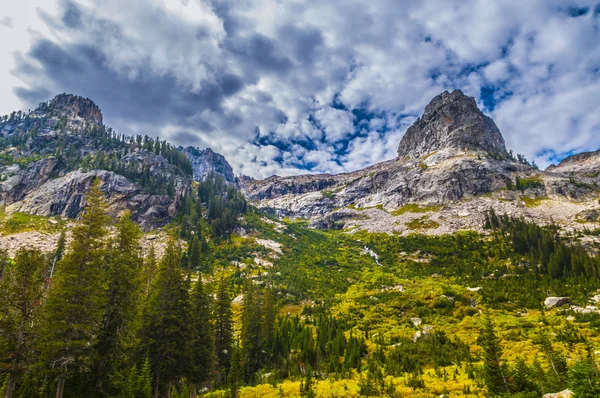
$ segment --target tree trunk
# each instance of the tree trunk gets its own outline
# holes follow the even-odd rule
[[[159,375],[157,372],[155,379],[154,393],[153,397],[155,398],[159,398]]]
[[[171,382],[168,382],[167,385],[167,393],[166,398],[171,398],[171,391],[172,385],[171,387]]]
[[[196,398],[197,396],[197,388],[196,384],[193,384],[191,388],[190,394],[190,398]]]
[[[56,398],[63,398],[66,375],[63,373],[61,373],[58,378],[57,381],[57,385]]]
[[[10,373],[8,379],[6,387],[5,396],[5,398],[12,398],[14,395],[16,384],[17,377],[16,373]]]

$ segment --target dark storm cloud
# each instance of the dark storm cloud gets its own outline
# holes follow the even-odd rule
[[[62,21],[64,25],[70,28],[80,28],[82,24],[82,16],[80,11],[76,4],[69,2],[65,5],[65,9],[62,17]]]
[[[88,45],[70,45],[60,46],[48,40],[40,40],[29,50],[27,61],[23,60],[16,66],[22,73],[26,71],[30,79],[39,78],[33,89],[20,89],[16,92],[24,101],[35,104],[48,99],[49,90],[42,88],[46,79],[51,78],[53,84],[60,87],[62,91],[83,95],[93,99],[101,106],[105,114],[113,118],[126,120],[134,117],[149,124],[164,123],[176,120],[184,123],[197,113],[206,110],[221,112],[221,102],[228,96],[234,94],[242,88],[242,81],[233,74],[223,74],[215,82],[198,93],[187,92],[179,87],[173,75],[158,76],[142,66],[135,79],[130,79],[107,67],[105,58],[97,49]],[[41,67],[36,67],[32,61],[39,63]]]

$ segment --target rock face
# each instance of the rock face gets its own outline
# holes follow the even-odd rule
[[[225,158],[225,157],[218,153],[214,152],[210,147],[202,150],[189,146],[188,147],[180,149],[188,158],[192,164],[193,172],[193,177],[195,181],[200,181],[210,173],[212,172],[221,175],[228,182],[237,185],[237,179],[236,179],[232,168]]]
[[[484,115],[478,108],[474,98],[466,96],[459,89],[450,93],[446,91],[435,97],[426,107],[423,114],[407,131],[400,143],[398,150],[399,158],[407,157],[416,158],[426,156],[442,149],[453,149],[467,151],[482,151],[507,157],[507,153],[504,140],[499,130],[492,119]]]
[[[425,109],[424,114],[407,131],[400,144],[397,158],[353,172],[334,175],[327,174],[286,177],[273,176],[264,180],[241,178],[241,185],[248,198],[254,205],[279,216],[308,218],[312,227],[325,229],[356,228],[373,231],[409,233],[416,228],[425,233],[449,233],[461,229],[480,229],[483,224],[483,214],[492,207],[505,214],[535,219],[539,222],[570,222],[577,228],[582,228],[575,220],[582,212],[591,211],[597,208],[596,198],[600,185],[599,173],[582,175],[568,172],[566,161],[551,172],[545,172],[512,158],[506,150],[504,140],[494,122],[477,108],[475,100],[458,90],[451,93],[445,92],[435,97]],[[417,214],[403,209],[406,204],[426,209]],[[585,159],[596,159],[592,155]],[[418,217],[423,218],[411,224]]]
[[[51,102],[50,106],[53,110],[67,116],[77,116],[98,125],[102,125],[103,119],[100,109],[92,100],[83,97],[66,94],[57,95]]]
[[[95,178],[100,178],[109,203],[109,213],[115,217],[125,210],[130,211],[134,220],[147,230],[166,224],[174,217],[183,196],[193,180],[180,165],[172,163],[164,156],[144,148],[141,136],[139,141],[130,137],[120,136],[102,124],[102,115],[99,108],[90,99],[62,94],[26,114],[19,112],[0,119],[0,153],[4,162],[0,164],[0,205],[5,206],[7,212],[23,212],[45,216],[78,217],[85,206],[85,194]],[[169,147],[169,151],[176,153],[176,148]]]

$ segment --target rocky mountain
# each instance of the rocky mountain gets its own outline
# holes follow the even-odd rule
[[[397,158],[354,172],[335,175],[308,175],[289,177],[271,177],[264,180],[243,180],[244,189],[249,199],[257,206],[280,216],[300,217],[309,219],[314,227],[325,228],[367,229],[373,231],[408,233],[415,231],[437,234],[451,232],[464,228],[475,229],[482,228],[484,211],[494,207],[498,212],[523,216],[541,222],[557,221],[574,228],[582,228],[581,216],[598,208],[599,177],[593,171],[600,171],[596,155],[584,155],[566,160],[550,171],[540,171],[520,156],[516,158],[506,149],[503,137],[493,120],[479,110],[474,99],[457,90],[438,95],[427,106],[422,116],[408,129],[399,146]],[[585,167],[586,174],[572,172]]]
[[[418,158],[429,155],[443,149],[452,149],[460,151],[482,151],[505,158],[508,156],[503,138],[498,128],[492,119],[482,113],[478,108],[474,98],[466,96],[462,91],[457,90],[451,93],[444,92],[434,98],[426,107],[422,116],[407,130],[400,143],[398,150],[399,157]]]
[[[189,146],[185,148],[180,147],[179,149],[185,154],[192,164],[193,175],[194,181],[200,181],[210,173],[215,173],[221,175],[228,182],[237,186],[238,182],[231,166],[227,161],[224,156],[218,153],[214,152],[210,147],[202,150]]]
[[[587,174],[591,176],[600,172],[600,149],[599,151],[579,153],[566,158],[557,165],[551,165],[545,170],[557,173],[574,173]]]
[[[148,137],[130,137],[116,132],[109,127],[104,126],[101,112],[98,106],[89,99],[66,94],[61,94],[30,112],[16,112],[0,118],[0,202],[8,213],[20,211],[45,216],[58,215],[68,217],[77,217],[85,205],[84,195],[95,178],[100,178],[110,204],[109,210],[114,216],[125,210],[131,211],[133,219],[147,229],[162,225],[170,221],[175,215],[181,199],[191,184],[192,169],[187,157],[166,142],[155,141]]]

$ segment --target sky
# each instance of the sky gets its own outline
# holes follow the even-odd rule
[[[375,0],[67,0],[22,0],[6,2],[0,11],[0,114],[29,109],[61,92],[89,97],[101,107],[106,124],[124,133],[158,136],[177,145],[212,148],[226,157],[236,172],[258,178],[270,176],[353,171],[395,157],[401,137],[433,97],[445,90],[460,89],[475,98],[482,109],[495,120],[509,148],[544,167],[573,153],[600,149],[600,0],[442,0],[431,1]]]

